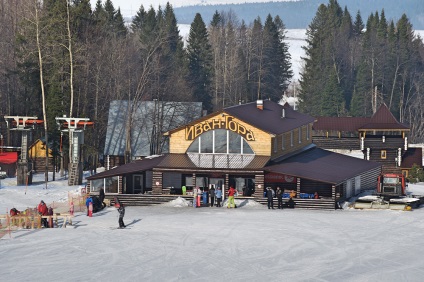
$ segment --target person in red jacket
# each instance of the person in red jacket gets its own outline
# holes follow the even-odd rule
[[[39,215],[43,216],[47,216],[48,214],[48,209],[46,205],[42,199],[40,203],[38,206],[38,211]],[[43,225],[43,226],[47,228],[48,226],[47,218],[42,218],[41,221]]]
[[[227,208],[235,208],[234,195],[235,197],[236,192],[235,188],[232,186],[230,186],[228,193],[229,198],[228,199],[228,203]]]

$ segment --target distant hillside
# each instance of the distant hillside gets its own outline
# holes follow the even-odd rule
[[[320,4],[328,4],[329,1],[317,0],[307,0],[303,1],[279,2],[217,5],[193,6],[182,7],[174,9],[175,13],[180,24],[191,24],[197,11],[201,14],[205,23],[209,24],[215,11],[234,11],[240,21],[243,20],[248,24],[260,15],[263,22],[268,14],[274,16],[279,15],[288,29],[303,29],[308,27],[316,13],[317,9]],[[366,23],[368,17],[371,13],[380,12],[383,8],[388,21],[392,19],[396,22],[404,12],[407,15],[414,29],[424,29],[424,0],[374,0],[370,1],[358,0],[337,0],[342,8],[346,7],[351,14],[352,18],[354,19],[358,10],[360,11],[364,23]]]

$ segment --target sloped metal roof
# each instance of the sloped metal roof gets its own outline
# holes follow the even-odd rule
[[[337,131],[355,132],[365,124],[369,122],[369,118],[365,117],[317,117],[316,121],[313,125],[313,130]]]
[[[403,168],[410,168],[415,164],[421,167],[423,166],[423,159],[422,148],[408,148],[408,150],[406,151],[402,157],[402,161],[401,166]]]
[[[315,122],[313,126],[313,130],[320,130],[354,132],[364,130],[397,130],[408,131],[410,127],[397,121],[385,104],[382,104],[376,112],[372,117],[317,117]]]
[[[130,163],[119,166],[105,171],[89,177],[87,177],[87,180],[92,180],[99,179],[128,174],[149,170],[157,166],[166,156],[162,155],[150,158],[146,158],[141,160],[137,160]]]
[[[184,169],[189,171],[206,169],[210,170],[210,168],[204,167],[200,167],[195,165],[186,154],[164,154],[166,155],[155,156],[151,158],[149,157],[141,160],[137,160],[127,164],[125,164],[89,177],[87,177],[87,180],[92,180],[124,175],[138,172],[142,172],[147,170],[151,170],[155,168],[162,169]],[[262,170],[267,163],[271,157],[263,156],[254,156],[253,160],[246,166],[242,168],[235,168],[234,170],[240,171],[241,170]],[[223,168],[215,168],[221,170]],[[232,170],[231,168],[226,170]]]
[[[167,154],[163,161],[156,168],[180,169],[191,169],[195,170],[204,169],[223,169],[220,167],[204,167],[194,164],[190,158],[187,154]],[[229,168],[224,169],[230,170],[234,169],[239,170],[261,170],[266,165],[270,158],[271,157],[265,156],[254,156],[250,163],[243,167]]]
[[[202,116],[202,103],[198,102],[180,102],[144,101],[136,104],[131,127],[131,151],[133,156],[150,156],[150,147],[154,125],[161,124],[161,136],[165,132],[190,122]],[[109,113],[104,152],[105,155],[124,156],[126,139],[126,127],[128,118],[129,110],[133,103],[123,100],[117,100],[110,103]],[[168,144],[164,142],[162,153],[168,152]]]
[[[311,149],[284,160],[277,164],[267,166],[263,169],[266,171],[284,174],[332,184],[338,184],[348,179],[352,178],[372,169],[379,167],[381,167],[381,164],[374,162],[348,156],[328,151],[317,147]]]
[[[263,103],[263,108],[262,110],[257,107],[257,102],[253,102],[234,106],[224,109],[225,112],[243,121],[269,133],[277,135],[281,134],[314,122],[315,118],[305,114],[295,111],[287,102],[284,106],[269,100],[265,100]]]

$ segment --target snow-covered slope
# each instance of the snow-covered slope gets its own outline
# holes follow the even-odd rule
[[[5,234],[0,240],[1,281],[97,281],[101,280],[120,281],[343,281],[422,281],[424,264],[422,257],[424,250],[423,224],[424,208],[408,212],[381,210],[365,211],[350,209],[330,211],[296,210],[269,210],[263,205],[241,205],[236,209],[208,207],[194,209],[181,199],[170,203],[153,207],[127,207],[124,219],[127,229],[118,231],[118,213],[115,208],[109,207],[89,218],[82,212],[77,212],[72,225],[65,228],[32,229],[22,229]],[[0,191],[0,210],[2,214],[15,203],[17,208],[37,205],[41,198],[49,204],[53,201],[62,201],[67,191],[74,191],[77,187],[69,187],[64,179],[49,183],[47,190],[43,188],[43,174],[38,174],[33,178],[36,184],[29,186],[25,195],[25,187],[16,187],[16,179],[2,180]],[[424,183],[413,186],[420,192],[424,192]]]

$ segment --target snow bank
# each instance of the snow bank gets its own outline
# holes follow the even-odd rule
[[[175,208],[182,207],[186,207],[191,206],[191,202],[190,202],[183,198],[182,197],[178,197],[178,198],[167,203],[161,204],[161,206],[166,207],[177,207]]]

